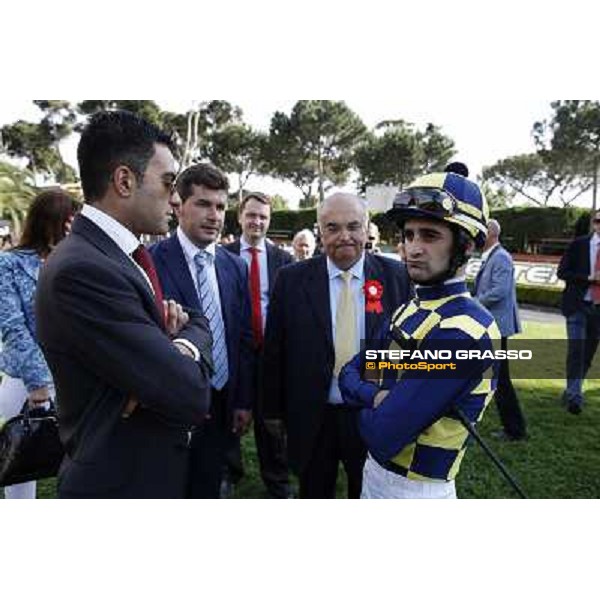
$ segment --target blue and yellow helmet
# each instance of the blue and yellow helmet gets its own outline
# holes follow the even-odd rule
[[[400,226],[409,218],[431,218],[443,221],[455,225],[468,233],[478,247],[483,246],[487,233],[487,225],[489,218],[489,208],[484,195],[477,184],[459,174],[446,172],[428,174],[417,179],[395,197],[392,209],[386,214]]]

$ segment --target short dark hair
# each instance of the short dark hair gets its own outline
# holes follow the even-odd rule
[[[239,205],[238,211],[240,215],[243,211],[245,207],[249,200],[253,199],[263,204],[272,208],[272,202],[270,197],[265,194],[258,192],[250,192],[244,196]]]
[[[154,144],[163,144],[173,151],[173,143],[169,135],[137,114],[123,110],[100,111],[93,114],[82,133],[77,152],[82,189],[86,200],[92,202],[100,199],[106,194],[112,173],[119,165],[126,165],[134,172],[137,182],[141,183],[148,164],[155,151]]]
[[[229,188],[229,182],[226,174],[212,164],[204,163],[199,163],[190,166],[181,173],[177,179],[176,187],[183,204],[193,193],[192,188],[194,185],[199,186],[203,186],[211,190],[228,192]]]
[[[23,227],[22,233],[16,249],[29,249],[34,250],[41,256],[46,256],[56,244],[66,236],[65,227],[68,219],[76,214],[80,206],[69,194],[60,188],[44,190],[36,196],[29,208]]]

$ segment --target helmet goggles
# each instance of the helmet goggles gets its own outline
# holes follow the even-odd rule
[[[457,200],[448,192],[441,189],[426,187],[413,187],[405,190],[398,194],[394,200],[394,209],[399,210],[414,208],[441,218],[450,216],[454,214],[457,208]]]

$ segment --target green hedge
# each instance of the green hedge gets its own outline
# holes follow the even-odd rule
[[[532,251],[531,243],[535,242],[535,250],[540,253],[547,254],[561,255],[569,241],[578,236],[584,235],[590,231],[590,211],[579,207],[513,207],[492,212],[492,216],[499,221],[503,232],[502,236],[503,244],[511,252],[518,252],[522,253]],[[387,219],[384,213],[377,213],[372,215],[372,219],[379,227],[382,239],[392,242],[399,232],[396,226]],[[554,242],[541,242],[548,239],[555,240],[564,240],[564,243]]]
[[[287,210],[273,211],[271,219],[270,231],[282,233],[285,232],[291,237],[297,232],[303,229],[308,229],[312,231],[313,227],[316,222],[316,209],[312,208],[297,211]],[[240,233],[236,208],[227,209],[225,221],[225,231],[237,235]]]
[[[500,222],[503,232],[503,243],[510,252],[528,252],[532,241],[537,242],[537,252],[552,254],[562,254],[565,244],[538,244],[543,239],[557,239],[570,240],[589,231],[589,211],[578,207],[561,208],[557,207],[515,207],[494,211],[491,215]],[[279,233],[287,233],[290,237],[299,230],[306,228],[312,230],[316,220],[316,208],[300,210],[282,210],[273,212],[270,229]],[[393,243],[398,233],[397,227],[385,217],[385,213],[374,213],[370,216],[380,229],[382,239]],[[237,209],[232,208],[227,211],[224,231],[238,235],[240,230],[237,220]]]
[[[510,252],[526,252],[530,250],[529,246],[532,241],[539,242],[544,239],[562,239],[569,240],[589,230],[589,211],[575,207],[562,208],[556,207],[515,207],[494,211],[491,215],[500,222],[503,233],[503,244]],[[546,247],[539,247],[538,251],[542,253],[562,254],[564,247],[552,247],[549,243]]]
[[[542,306],[559,308],[562,294],[562,290],[546,287],[526,286],[518,285],[516,289],[517,293],[517,301],[521,304],[530,304],[538,306]]]

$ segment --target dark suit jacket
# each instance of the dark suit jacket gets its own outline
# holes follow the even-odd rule
[[[562,258],[557,273],[558,277],[566,282],[566,286],[562,296],[561,307],[563,315],[568,316],[583,307],[583,300],[590,283],[588,279],[591,271],[590,258],[589,254],[590,248],[591,235],[587,235],[576,239],[569,245]]]
[[[268,282],[268,289],[269,299],[273,290],[278,271],[282,268],[286,266],[294,263],[293,257],[287,252],[279,248],[270,242],[265,242],[267,260]],[[261,419],[262,415],[263,397],[262,383],[264,379],[263,374],[263,354],[261,349],[257,357],[256,364],[256,372],[257,387],[255,419]],[[239,239],[228,245],[222,246],[228,251],[239,256],[241,255],[241,243]],[[268,318],[269,307],[266,313]]]
[[[38,337],[56,384],[60,432],[67,453],[59,475],[59,496],[64,497],[185,497],[188,454],[188,433],[191,426],[202,423],[209,406],[209,366],[203,359],[198,363],[180,353],[166,333],[152,291],[137,267],[108,236],[91,221],[80,215],[74,221],[71,235],[58,245],[46,263],[39,278],[36,302]],[[196,314],[178,335],[193,343],[210,359],[211,336],[206,319]],[[128,419],[120,416],[132,394],[140,403]]]
[[[267,265],[269,285],[269,297],[272,292],[278,270],[283,267],[294,262],[292,256],[287,252],[268,242],[266,242]],[[241,244],[239,239],[231,244],[223,246],[226,250],[239,256],[241,253]]]
[[[290,465],[298,474],[303,471],[311,455],[316,436],[321,426],[332,378],[335,358],[330,309],[329,281],[325,255],[294,264],[279,271],[271,298],[265,338],[264,361],[264,418],[283,418],[288,432],[288,448]],[[365,316],[365,332],[367,339],[376,337],[386,317],[389,318],[393,310],[408,300],[410,295],[410,285],[404,264],[394,260],[366,253],[365,258],[365,280],[376,279],[383,285],[383,314],[367,312]]]
[[[250,410],[254,405],[256,383],[254,374],[255,354],[251,327],[247,267],[242,259],[217,246],[215,263],[226,338],[229,376],[228,385],[228,400],[230,409],[238,408]],[[175,234],[171,237],[156,244],[150,250],[154,260],[165,297],[175,300],[184,306],[202,311],[199,300],[180,242]]]

